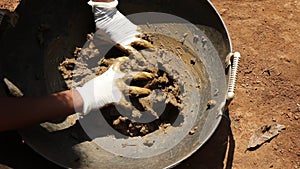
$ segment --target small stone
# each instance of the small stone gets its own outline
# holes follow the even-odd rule
[[[94,34],[92,32],[91,34],[87,34],[87,38],[86,36],[87,40],[93,40]]]
[[[196,61],[195,57],[194,59],[193,57],[190,61],[191,66],[192,65],[195,65]]]
[[[14,84],[6,78],[3,79],[3,80],[7,87],[11,95],[15,97],[23,97],[24,95],[22,91]]]
[[[123,122],[127,122],[125,121],[129,119],[126,117],[120,116],[118,119]]]
[[[193,131],[192,129],[189,133],[189,135],[194,135],[195,133],[194,129]]]
[[[140,129],[140,131],[141,133],[146,134],[149,132],[147,128],[144,126]]]
[[[83,48],[76,47],[73,53],[74,56],[77,57],[78,57],[82,49]]]
[[[154,146],[152,145],[156,142],[153,140],[145,140],[145,142],[143,144],[148,147]]]
[[[171,126],[171,124],[169,123],[165,124],[163,124],[163,128],[165,129]]]
[[[198,127],[194,127],[193,129],[189,131],[189,135],[194,135],[195,134],[197,129],[198,129]]]
[[[207,103],[207,105],[208,109],[212,108],[218,103],[214,100],[209,100]]]
[[[120,124],[120,119],[117,119],[113,121],[113,125],[115,125],[115,126],[119,124]]]

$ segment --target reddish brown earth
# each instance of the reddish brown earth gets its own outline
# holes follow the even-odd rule
[[[234,51],[239,51],[242,56],[240,64],[239,77],[237,84],[236,96],[230,107],[229,115],[232,121],[230,127],[228,121],[223,120],[219,128],[212,139],[199,151],[182,164],[175,168],[234,168],[238,169],[259,168],[274,168],[279,169],[283,168],[294,169],[300,168],[300,125],[299,121],[300,115],[300,47],[300,1],[290,0],[246,0],[242,1],[234,0],[212,0],[227,26],[231,35]],[[5,133],[1,135],[1,144],[11,144],[15,143],[16,147],[11,148],[14,155],[0,156],[0,168],[7,166],[15,168],[20,168],[20,166],[32,166],[47,168],[58,168],[58,167],[44,159],[25,146],[17,144],[21,139],[15,134]],[[277,137],[253,151],[246,151],[249,139],[255,130],[266,124],[273,124],[276,123],[286,125],[286,130],[282,131]],[[5,8],[13,10],[17,1],[10,0],[4,1],[0,1],[0,8]],[[23,159],[27,158],[33,160],[36,164],[34,165]],[[12,2],[10,7],[4,6],[10,3],[2,3],[5,2]],[[20,140],[9,141],[16,137]]]
[[[242,55],[235,99],[230,106],[230,116],[232,120],[231,128],[235,142],[235,148],[232,168],[288,168],[292,169],[300,168],[300,125],[299,121],[300,113],[300,97],[300,7],[300,1],[288,0],[246,0],[242,1],[232,0],[212,0],[225,22],[231,35],[234,51],[239,51]],[[245,152],[251,134],[262,125],[277,123],[285,125],[286,129],[276,138],[252,152]]]

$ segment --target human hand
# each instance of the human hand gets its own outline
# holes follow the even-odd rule
[[[119,1],[115,0],[111,2],[99,2],[89,1],[88,5],[92,5],[94,14],[97,32],[96,36],[97,35],[101,35],[102,39],[110,40],[117,44],[119,48],[128,53],[132,53],[131,51],[135,49],[131,46],[133,45],[139,46],[147,48],[152,48],[152,44],[148,41],[144,40],[139,37],[141,33],[138,30],[138,26],[134,24],[129,20],[121,13],[116,9],[116,5],[117,7]]]
[[[81,87],[77,87],[76,89],[79,93],[82,98],[83,102],[83,106],[82,115],[86,115],[91,111],[96,110],[110,103],[116,103],[120,102],[125,95],[137,97],[142,97],[147,96],[152,92],[148,89],[134,86],[129,86],[125,83],[129,80],[132,79],[132,80],[139,79],[145,80],[154,78],[149,73],[145,72],[137,72],[127,73],[121,72],[120,67],[122,63],[128,59],[126,56],[121,58],[117,58],[115,62],[106,72],[99,76],[89,81]]]

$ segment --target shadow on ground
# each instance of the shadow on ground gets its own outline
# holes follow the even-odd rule
[[[175,169],[187,169],[185,168],[194,169],[231,169],[232,167],[233,156],[234,156],[235,143],[230,126],[230,122],[226,119],[228,118],[223,118],[219,126],[211,138],[195,153],[187,159],[177,166],[176,165]]]

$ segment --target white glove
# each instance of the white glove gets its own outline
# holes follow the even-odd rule
[[[100,35],[102,39],[106,39],[107,40],[109,39],[118,44],[126,50],[130,50],[132,49],[131,44],[135,42],[140,42],[141,46],[144,46],[148,48],[152,46],[151,45],[150,43],[137,37],[137,36],[141,34],[142,33],[138,32],[138,27],[130,21],[121,13],[116,9],[117,4],[118,6],[118,2],[119,1],[115,0],[112,2],[97,2],[89,1],[88,4],[92,6],[95,19],[96,27],[97,31],[96,34]]]
[[[94,110],[96,110],[102,107],[107,104],[112,103],[119,103],[123,99],[124,101],[124,94],[128,94],[131,96],[137,97],[141,96],[141,97],[149,95],[152,92],[148,89],[139,87],[132,86],[128,86],[125,82],[129,79],[133,79],[137,80],[141,79],[143,80],[152,79],[153,76],[146,72],[138,72],[124,73],[120,71],[120,65],[125,61],[129,59],[126,57],[121,57],[123,58],[118,58],[115,62],[106,72],[99,76],[89,81],[81,87],[77,87],[76,89],[81,96],[83,101],[83,109],[80,115],[83,116]]]
[[[76,88],[81,96],[83,100],[83,110],[82,115],[85,115],[89,113],[89,112],[100,108],[106,104],[120,101],[122,97],[122,93],[118,87],[116,85],[115,80],[124,77],[125,73],[123,73],[117,70],[117,65],[112,65],[106,72],[99,76],[89,81],[81,87]]]

